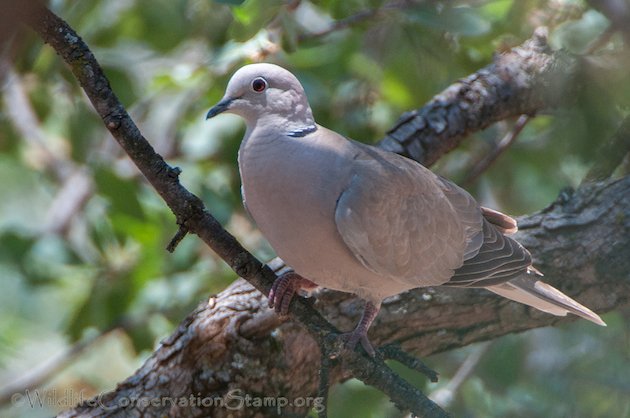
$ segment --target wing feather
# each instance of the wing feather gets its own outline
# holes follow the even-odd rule
[[[463,265],[455,271],[454,276],[444,285],[451,286],[484,287],[500,284],[527,272],[532,262],[530,253],[516,241],[502,234],[499,229],[484,218],[483,224],[484,242],[476,255],[465,261]]]
[[[371,271],[414,286],[436,285],[446,282],[456,269],[462,265],[466,249],[469,243],[468,234],[469,226],[461,219],[447,195],[451,190],[445,187],[441,179],[422,166],[401,156],[366,147],[356,158],[352,180],[337,201],[335,220],[339,232],[343,240],[358,260]]]
[[[507,215],[495,210],[484,207],[481,207],[482,213],[485,219],[495,226],[501,233],[509,235],[515,233],[518,229],[516,220]]]
[[[460,221],[466,228],[467,245],[464,254],[464,261],[477,254],[484,241],[484,236],[482,228],[482,222],[481,209],[475,199],[467,192],[448,180],[438,176],[440,182],[445,195],[452,207],[456,211]]]

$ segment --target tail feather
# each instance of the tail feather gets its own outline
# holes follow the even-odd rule
[[[606,326],[606,324],[597,314],[561,292],[555,288],[539,280],[532,274],[525,274],[506,282],[492,286],[485,287],[489,290],[499,295],[533,307],[542,311],[558,316],[565,316],[569,312],[602,326]]]

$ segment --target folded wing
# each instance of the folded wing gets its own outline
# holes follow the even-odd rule
[[[415,287],[441,284],[447,281],[456,269],[461,266],[471,241],[470,236],[475,236],[479,230],[470,232],[481,220],[480,209],[476,207],[476,216],[461,217],[453,206],[458,205],[463,207],[470,204],[466,199],[450,199],[446,196],[449,192],[439,177],[417,163],[400,156],[356,144],[359,151],[355,159],[354,170],[350,183],[338,198],[335,216],[337,228],[343,240],[358,260],[369,270]],[[482,241],[480,235],[475,244],[478,248]]]

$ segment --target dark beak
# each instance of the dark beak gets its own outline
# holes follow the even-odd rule
[[[209,119],[229,109],[230,104],[231,104],[234,99],[232,98],[224,98],[208,111],[206,118],[207,119]]]

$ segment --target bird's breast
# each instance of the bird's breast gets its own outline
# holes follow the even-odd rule
[[[341,175],[342,164],[331,161],[340,157],[335,155],[325,155],[325,151],[299,143],[300,139],[279,140],[270,144],[249,144],[239,153],[239,162],[244,198],[248,210],[265,236],[280,256],[297,241],[308,241],[308,245],[311,250],[318,246],[318,241],[330,240],[329,234],[337,234],[334,222],[334,212],[337,198],[341,192],[343,184],[331,180]],[[325,160],[326,169],[322,167]]]
[[[357,292],[357,288],[365,285],[356,281],[366,280],[370,274],[356,259],[342,240],[335,223],[335,211],[338,198],[350,180],[352,156],[337,148],[314,143],[305,143],[306,138],[294,139],[284,139],[260,144],[249,142],[239,150],[239,166],[243,188],[243,196],[247,209],[263,234],[280,257],[297,272],[322,286],[339,290]]]

